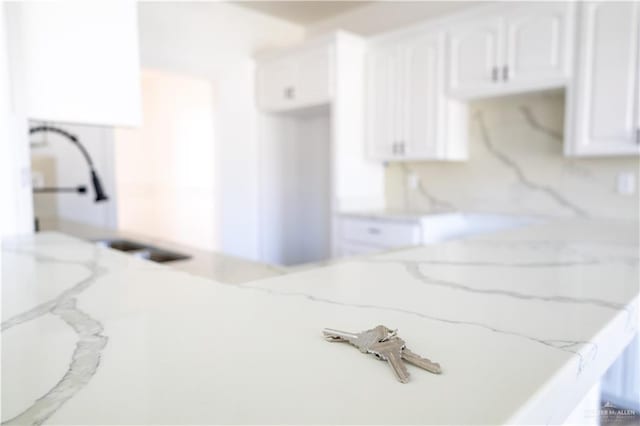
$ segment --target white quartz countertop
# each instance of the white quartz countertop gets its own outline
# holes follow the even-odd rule
[[[286,273],[286,268],[274,266],[216,252],[183,245],[157,237],[153,238],[149,236],[127,231],[109,229],[56,218],[40,218],[40,227],[41,231],[58,231],[79,238],[92,241],[110,239],[124,239],[188,255],[188,259],[167,262],[167,265],[176,269],[215,280],[224,283],[236,284],[279,275]]]
[[[410,221],[418,221],[426,217],[430,217],[435,215],[456,214],[461,213],[451,209],[434,209],[430,211],[409,211],[401,210],[384,209],[380,210],[352,210],[342,211],[338,213],[340,216],[366,218],[373,219],[393,220]]]
[[[2,242],[2,422],[25,424],[370,424],[446,424],[561,423],[633,337],[638,320],[638,229],[635,224],[609,221],[565,220],[464,240],[362,258],[239,285],[223,284],[138,259],[57,233],[47,233]],[[412,350],[442,364],[443,375],[433,375],[410,366],[411,381],[405,385],[396,381],[385,364],[344,344],[328,343],[320,335],[323,327],[360,331],[379,324],[396,328]]]

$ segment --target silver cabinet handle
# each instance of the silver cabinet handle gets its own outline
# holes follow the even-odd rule
[[[371,227],[367,230],[369,234],[376,235],[380,234],[380,229]]]
[[[495,65],[492,69],[492,74],[491,72],[492,77],[492,81],[497,82],[498,80],[498,67],[496,66]]]
[[[284,91],[284,95],[286,99],[293,99],[295,96],[295,91],[294,87],[286,87]]]
[[[504,65],[502,69],[502,76],[504,81],[508,81],[509,77],[509,71],[508,66]]]
[[[404,146],[404,142],[394,142],[392,146],[392,153],[395,155],[400,155],[404,154],[405,150]]]

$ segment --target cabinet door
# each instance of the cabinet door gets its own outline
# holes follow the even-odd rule
[[[501,20],[497,18],[478,18],[477,20],[458,25],[449,32],[449,88],[452,94],[462,96],[470,96],[496,90],[498,76],[496,72],[501,54],[500,45],[502,27]]]
[[[387,159],[393,157],[397,142],[396,133],[397,107],[396,109],[398,64],[396,49],[383,49],[371,53],[367,60],[367,71],[368,75],[367,90],[367,138],[368,152],[371,157],[379,159]]]
[[[297,101],[296,82],[297,63],[289,58],[285,58],[259,64],[257,72],[258,78],[258,104],[260,108],[269,111],[281,110],[293,107]]]
[[[363,217],[346,217],[341,220],[341,237],[343,241],[369,245],[380,247],[393,248],[420,244],[421,240],[421,229],[420,224],[413,220],[391,220],[378,218],[374,219]]]
[[[638,147],[640,147],[640,8],[639,6],[637,12],[636,10],[637,15],[638,29],[638,37],[636,57],[637,68],[636,69],[636,99],[635,103],[636,113],[636,117],[635,142]]]
[[[548,2],[515,6],[506,16],[506,60],[500,71],[500,79],[510,84],[545,87],[562,84],[568,75],[569,55],[568,43],[570,39],[571,24],[573,5],[565,2]]]
[[[637,124],[638,72],[638,63],[640,20],[640,5],[636,2],[612,2],[602,1],[582,4],[580,46],[577,73],[577,84],[574,92],[573,107],[575,111],[573,148],[568,154],[587,155],[605,155],[638,154],[640,150],[636,140]]]
[[[102,125],[139,125],[141,120],[140,67],[138,52],[138,35],[137,6],[135,1],[70,2],[60,1],[56,2],[6,2],[10,53],[12,57],[12,73],[21,92],[28,118],[36,120]]]
[[[297,72],[297,83],[295,90],[296,100],[302,105],[315,105],[329,102],[332,96],[332,50],[332,46],[325,45],[320,47],[311,49],[300,53],[295,59],[298,63]]]
[[[442,93],[440,85],[438,67],[438,39],[434,37],[425,37],[408,44],[402,51],[405,68],[404,74],[405,78],[401,93],[401,101],[403,105],[402,128],[400,132],[400,142],[406,146],[406,156],[410,158],[436,158],[438,153],[437,146],[438,138],[437,131],[439,127],[438,118],[438,106]]]
[[[382,252],[386,250],[385,248],[349,242],[342,242],[339,247],[339,256],[344,257],[359,256],[372,254]]]

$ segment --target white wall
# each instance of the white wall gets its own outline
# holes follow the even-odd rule
[[[263,49],[296,44],[304,38],[304,28],[227,3],[216,2],[198,3],[179,2],[156,3],[139,3],[140,48],[141,62],[144,68],[168,71],[207,79],[212,82],[216,96],[214,106],[215,115],[214,130],[216,163],[211,165],[215,172],[215,184],[219,189],[217,202],[220,232],[218,249],[227,253],[254,259],[259,259],[258,226],[258,149],[256,136],[257,114],[254,98],[254,68],[253,53]]]
[[[5,5],[0,2],[0,201],[0,237],[33,232],[33,219],[31,189],[29,173],[29,156],[27,132],[27,121],[24,114],[20,114],[21,106],[17,101],[20,88],[12,85],[9,67],[9,51],[6,39]]]
[[[145,121],[140,129],[116,129],[116,181],[118,197],[118,213],[119,229],[171,241],[206,250],[215,250],[218,244],[217,217],[216,203],[218,198],[214,178],[215,153],[214,148],[214,93],[211,81],[155,70],[142,70],[143,110]]]

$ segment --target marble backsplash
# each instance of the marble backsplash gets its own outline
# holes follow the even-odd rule
[[[469,125],[470,137],[469,160],[464,162],[432,162],[392,163],[387,166],[385,175],[387,206],[391,209],[426,211],[443,208],[479,212],[630,219],[638,217],[639,209],[638,189],[631,195],[622,195],[617,192],[617,179],[620,172],[632,172],[638,178],[639,159],[635,157],[619,157],[580,159],[563,157],[564,91],[555,91],[476,101],[470,104]],[[416,188],[409,187],[408,178],[412,173],[420,177]]]

